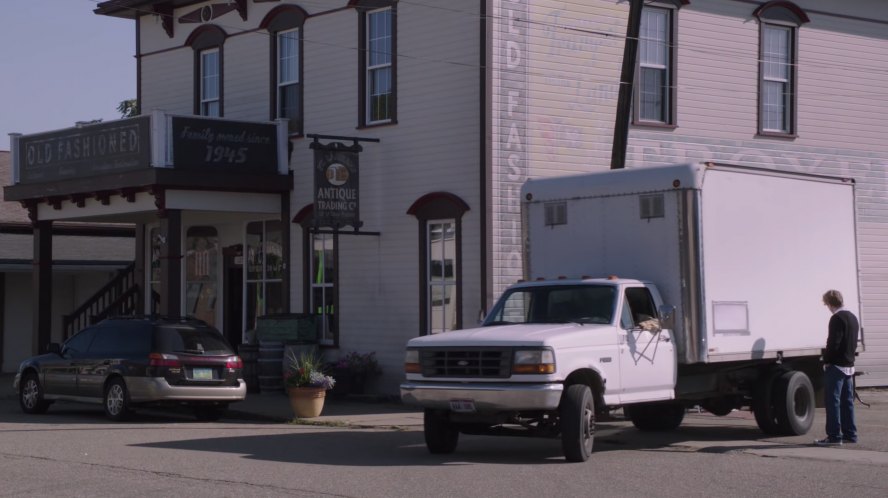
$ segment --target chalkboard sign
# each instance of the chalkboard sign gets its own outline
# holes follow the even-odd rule
[[[280,314],[260,316],[257,320],[256,335],[259,341],[297,342],[302,343],[318,343],[315,315],[300,313],[298,314]]]

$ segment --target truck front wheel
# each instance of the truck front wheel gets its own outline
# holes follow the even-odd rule
[[[447,413],[439,410],[424,409],[424,437],[428,451],[433,454],[448,454],[453,452],[457,446],[459,435],[459,431],[447,417]]]
[[[568,387],[563,395],[559,411],[563,452],[567,461],[574,462],[582,462],[588,460],[593,450],[595,415],[594,402],[591,390],[588,386],[581,384],[575,384]]]

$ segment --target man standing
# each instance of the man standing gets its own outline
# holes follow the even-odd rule
[[[859,330],[859,322],[854,314],[843,308],[843,296],[838,290],[830,290],[823,294],[823,302],[833,314],[829,321],[827,343],[823,354],[824,368],[824,398],[826,414],[826,437],[815,441],[815,444],[823,446],[840,445],[844,442],[849,443],[856,443],[858,438],[854,417],[854,362]]]

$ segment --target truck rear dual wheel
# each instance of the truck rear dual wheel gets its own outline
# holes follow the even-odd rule
[[[575,384],[567,387],[562,398],[559,412],[563,452],[567,461],[574,462],[584,462],[591,456],[594,440],[595,411],[593,395],[589,387],[582,384]]]
[[[686,410],[683,404],[675,402],[660,402],[656,403],[643,403],[624,406],[624,412],[636,428],[642,431],[651,432],[661,432],[672,431],[679,427],[685,415]]]
[[[458,444],[459,432],[455,425],[449,419],[446,412],[440,410],[424,409],[424,437],[428,451],[433,454],[449,454],[453,452]]]
[[[770,435],[803,435],[809,431],[813,423],[815,404],[813,387],[807,375],[800,371],[777,371],[764,378],[757,387],[753,395],[753,411],[758,425],[763,432]]]

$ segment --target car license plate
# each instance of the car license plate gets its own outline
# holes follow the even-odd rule
[[[211,368],[194,368],[192,372],[192,378],[196,380],[213,380],[213,373]]]
[[[476,411],[475,406],[473,400],[461,399],[450,400],[450,407],[451,411],[461,413],[473,413]]]

